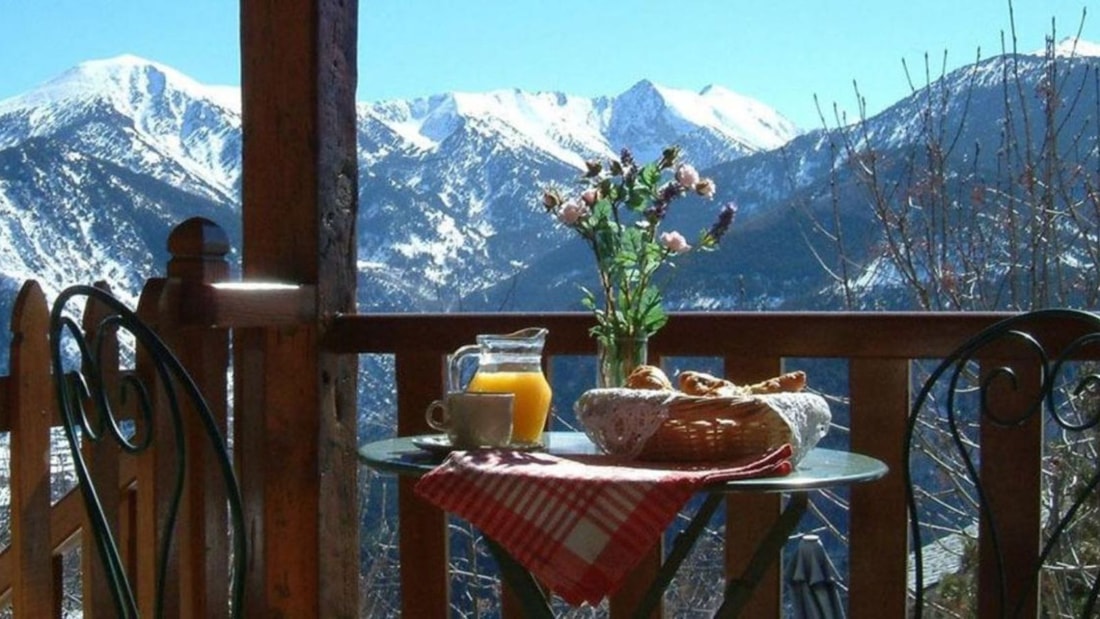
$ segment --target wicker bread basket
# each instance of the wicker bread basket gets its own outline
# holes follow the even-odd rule
[[[830,416],[827,402],[818,395],[807,393],[787,393],[723,397],[690,396],[677,391],[660,391],[629,389],[594,389],[583,393],[574,407],[578,420],[591,440],[608,453],[647,461],[716,462],[756,455],[788,443],[792,445],[795,463],[827,432]]]

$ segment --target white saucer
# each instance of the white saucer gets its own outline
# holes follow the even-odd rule
[[[432,435],[416,436],[411,439],[412,444],[421,449],[437,455],[445,456],[455,449],[447,435],[443,434]],[[543,445],[536,443],[513,443],[498,449],[503,449],[521,451],[534,451],[544,449]]]

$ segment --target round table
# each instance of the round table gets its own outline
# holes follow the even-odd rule
[[[723,603],[715,617],[735,617],[806,511],[809,491],[872,481],[883,477],[888,471],[886,464],[879,460],[862,454],[826,448],[814,448],[804,455],[790,474],[779,477],[761,477],[719,482],[704,487],[707,497],[686,526],[677,536],[666,558],[634,615],[646,618],[656,608],[665,590],[726,494],[740,492],[787,493],[789,500],[758,546],[740,577],[731,579],[727,586]],[[371,442],[361,446],[358,451],[361,462],[374,469],[405,476],[419,477],[434,469],[446,457],[446,449],[435,447],[439,435],[402,437]],[[544,595],[533,578],[494,541],[486,537],[489,548],[500,564],[503,576],[515,590],[530,615],[549,618],[553,616]],[[559,456],[599,454],[599,449],[582,432],[546,432],[543,437],[544,447],[548,453]],[[417,446],[417,442],[424,444],[425,439],[434,439],[431,451]],[[661,468],[661,463],[653,463],[653,468]]]
[[[847,485],[875,480],[885,475],[889,468],[880,460],[861,454],[834,449],[816,448],[809,451],[791,474],[783,477],[762,477],[723,482],[707,488],[711,491],[795,492]],[[380,440],[368,443],[359,448],[359,459],[369,467],[381,471],[410,476],[420,476],[430,471],[442,461],[443,452],[427,451],[414,443],[427,437],[423,435]],[[562,456],[599,454],[599,450],[583,432],[544,432],[545,449],[549,453]],[[654,468],[660,468],[661,463],[653,463]]]

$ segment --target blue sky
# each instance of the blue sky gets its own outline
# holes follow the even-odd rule
[[[1008,0],[705,0],[688,2],[545,0],[360,0],[360,101],[423,96],[451,90],[476,91],[514,87],[530,90],[558,90],[581,95],[617,94],[644,77],[670,87],[696,90],[713,83],[761,100],[806,128],[818,128],[814,94],[829,109],[834,102],[854,111],[853,79],[874,113],[908,93],[902,60],[923,80],[924,54],[929,54],[937,74],[946,49],[950,68],[973,62],[980,46],[983,58],[999,53],[1001,33],[1009,30]],[[239,85],[238,2],[223,0],[0,0],[0,99],[24,92],[82,61],[130,53],[173,66],[203,83]],[[1059,38],[1076,33],[1085,6],[1095,12],[1100,5],[1082,0],[1014,0],[1017,35],[1021,52],[1040,48],[1054,18]],[[1100,16],[1089,14],[1082,38],[1100,43]]]

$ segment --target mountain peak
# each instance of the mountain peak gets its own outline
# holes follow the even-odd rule
[[[738,145],[735,149],[742,154],[779,147],[798,134],[797,128],[772,108],[756,100],[716,85],[709,85],[698,92],[665,87],[646,79],[640,81],[615,99],[611,131],[613,138],[626,144],[645,146],[635,150],[659,154],[661,146],[656,138],[660,134],[689,134],[701,128]],[[699,166],[717,162],[704,157]],[[730,153],[723,153],[720,157],[725,158]]]
[[[206,192],[212,199],[221,200],[234,195],[239,174],[240,89],[204,86],[173,68],[132,55],[83,62],[25,94],[0,102],[0,149],[35,137],[65,134],[68,147],[80,152],[101,154],[104,144],[113,144],[117,150],[115,162],[142,175],[155,169],[160,178],[182,188],[197,187],[196,193]]]
[[[1072,36],[1067,36],[1060,40],[1054,47],[1055,57],[1061,58],[1076,57],[1100,57],[1100,44],[1088,41]],[[1032,52],[1032,55],[1043,56],[1046,52],[1045,48]]]
[[[125,108],[133,106],[135,101],[161,96],[167,89],[183,91],[193,98],[207,100],[232,112],[240,114],[240,88],[204,85],[168,66],[130,54],[124,54],[115,57],[85,61],[71,68],[60,75],[23,95],[5,101],[4,107],[33,107],[82,99],[101,99],[110,101],[117,107]]]
[[[115,57],[88,60],[77,64],[71,71],[89,74],[108,74],[132,70],[140,70],[152,67],[166,73],[171,73],[175,77],[190,80],[190,79],[168,66],[133,54],[121,54]]]
[[[663,86],[657,84],[649,79],[641,79],[617,97],[617,99],[630,99],[640,101],[652,101],[663,102],[669,89]]]
[[[648,78],[643,78],[634,84],[628,91],[634,91],[643,92],[647,91],[660,92],[661,87]]]

